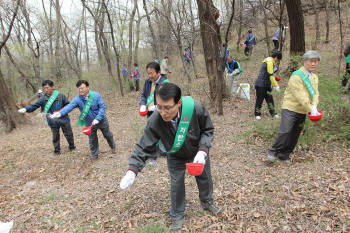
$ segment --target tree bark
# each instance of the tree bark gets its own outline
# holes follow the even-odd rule
[[[133,41],[133,30],[134,18],[136,13],[137,5],[137,0],[134,0],[134,6],[130,16],[129,27],[129,46],[127,68],[128,71],[131,71],[132,64],[132,59]]]
[[[341,5],[341,1],[339,0],[336,2],[338,3],[337,7],[338,19],[339,24],[340,42],[340,51],[339,58],[338,73],[338,77],[340,74],[340,70],[342,62],[343,54],[344,39],[343,28],[343,23],[342,19],[341,10],[342,6]]]
[[[312,5],[314,12],[315,16],[315,20],[316,30],[315,40],[312,46],[313,51],[314,50],[317,50],[317,47],[320,40],[320,35],[319,18],[319,14],[317,8],[316,10],[315,0],[311,0]]]
[[[237,48],[237,52],[239,52],[240,47],[240,43],[242,35],[242,29],[243,13],[243,0],[240,0],[239,3],[240,4],[239,7],[240,7],[239,10],[239,25],[237,35],[238,33],[237,43],[236,41]]]
[[[87,20],[85,8],[83,10],[83,19],[84,33],[85,45],[86,57],[86,61],[87,69],[89,72],[90,66],[90,61],[89,48],[87,34],[87,27],[86,22]]]
[[[326,19],[326,36],[325,43],[329,43],[329,34],[330,30],[329,19],[329,11],[328,4],[329,6],[328,0],[324,0],[325,7]]]
[[[290,54],[293,55],[302,55],[305,51],[305,38],[304,23],[304,19],[301,6],[301,1],[299,0],[286,0],[286,3],[289,21],[290,27]]]
[[[146,0],[143,0],[143,7],[145,11],[148,23],[148,25],[152,38],[152,46],[154,53],[155,58],[159,59],[159,52],[158,47],[156,42],[156,38],[152,24],[147,7]]]
[[[61,69],[61,64],[60,60],[61,58],[60,49],[60,45],[61,27],[61,22],[60,5],[59,0],[56,0],[55,4],[56,16],[56,25],[55,44],[55,58],[56,78],[58,79],[62,78]]]

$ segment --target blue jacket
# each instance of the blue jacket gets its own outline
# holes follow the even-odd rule
[[[147,78],[144,85],[143,91],[141,95],[140,105],[146,105],[147,101],[147,99],[149,96],[151,91],[152,85],[152,80],[151,80],[148,78]],[[160,84],[165,80],[168,79],[161,75],[156,82],[156,87]],[[154,98],[154,105],[156,105],[156,98]]]
[[[95,91],[94,99],[91,106],[87,116],[86,115],[85,121],[86,125],[91,125],[93,120],[95,119],[99,121],[100,122],[104,119],[106,118],[105,111],[106,107],[104,102],[100,94],[96,92]],[[70,112],[75,108],[78,107],[81,113],[87,101],[84,96],[78,95],[67,105],[59,112],[63,115],[62,116],[66,115]]]
[[[251,47],[256,44],[256,40],[255,36],[252,34],[254,33],[248,33],[247,38],[246,36],[246,41],[243,43],[246,44],[247,47]],[[253,37],[255,38],[251,39]]]
[[[68,101],[66,96],[60,93],[57,97],[54,102],[51,106],[48,112],[49,114],[53,114],[54,112],[59,110],[70,103]],[[27,106],[26,108],[26,112],[32,112],[36,110],[37,108],[41,107],[41,110],[44,111],[44,108],[47,102],[50,97],[48,94],[44,94],[39,98],[37,102],[32,105]],[[61,120],[57,120],[50,118],[48,114],[47,113],[46,118],[48,125],[52,128],[57,128],[70,122],[69,116],[67,115],[61,118]]]
[[[225,67],[230,75],[234,70],[239,68],[237,63],[233,58],[231,63],[230,63],[227,61],[226,60]]]

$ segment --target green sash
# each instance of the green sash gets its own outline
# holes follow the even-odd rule
[[[181,118],[178,127],[174,142],[174,143],[171,149],[168,153],[176,153],[182,146],[186,138],[186,137],[191,120],[194,108],[194,101],[192,97],[190,96],[184,96],[186,97],[182,97],[182,105]]]
[[[60,91],[54,90],[52,94],[45,105],[44,110],[45,113],[48,113],[49,110],[59,94],[61,94],[58,92]]]
[[[152,103],[154,102],[154,95],[155,89],[154,91],[150,93],[149,97],[147,99],[147,104],[146,102],[147,107]],[[168,83],[171,82],[167,79],[166,79],[161,83]]]
[[[348,55],[347,56],[345,60],[346,63],[350,63],[350,54]]]
[[[316,93],[316,92],[311,83],[311,82],[304,72],[300,70],[298,70],[294,72],[293,71],[292,75],[297,75],[302,79],[310,94],[312,98],[313,98]]]
[[[84,121],[91,107],[92,103],[94,99],[95,92],[91,91],[89,91],[89,94],[88,99],[79,117],[79,119],[77,123],[77,125],[86,126],[85,121]]]
[[[252,36],[248,41],[248,42],[252,41],[255,37],[253,34]]]
[[[237,61],[236,61],[238,65],[239,72],[240,74],[243,73],[243,69],[241,67],[240,63]]]

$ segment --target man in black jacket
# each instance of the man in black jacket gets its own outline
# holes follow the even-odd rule
[[[41,83],[45,94],[41,96],[37,102],[24,108],[18,110],[19,113],[31,112],[35,111],[37,108],[41,107],[42,111],[46,114],[46,118],[47,122],[51,129],[53,137],[54,153],[55,155],[59,155],[61,151],[60,148],[60,136],[59,129],[61,128],[66,139],[69,145],[69,150],[71,151],[75,149],[74,143],[74,139],[72,129],[70,123],[70,119],[68,115],[63,117],[60,119],[53,119],[48,116],[61,109],[69,103],[66,96],[54,89],[54,82],[50,80],[45,80]]]
[[[210,169],[209,149],[214,135],[214,128],[208,112],[200,102],[193,100],[191,96],[181,97],[181,89],[173,83],[163,83],[158,86],[156,91],[157,109],[149,119],[143,135],[135,147],[135,149],[129,161],[129,169],[121,181],[120,186],[124,190],[133,183],[138,172],[142,171],[146,161],[156,149],[157,142],[161,140],[167,152],[167,158],[168,168],[171,179],[171,208],[170,215],[172,219],[171,231],[176,232],[181,230],[184,221],[185,201],[185,187],[184,180],[186,163],[204,163],[204,168],[202,174],[195,177],[199,191],[199,196],[203,209],[207,210],[214,214],[221,214],[222,210],[214,204],[212,195],[213,193],[213,186]]]

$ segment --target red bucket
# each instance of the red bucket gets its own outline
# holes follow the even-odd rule
[[[148,112],[148,108],[147,110],[142,112],[140,110],[139,112],[140,116],[146,116]]]
[[[193,176],[198,176],[202,174],[204,168],[204,164],[202,163],[186,163],[186,168],[189,174]]]
[[[82,129],[82,132],[86,135],[90,135],[91,133],[92,125],[85,127]]]
[[[310,119],[312,121],[316,122],[320,120],[321,120],[321,119],[323,115],[323,111],[319,110],[317,111],[321,114],[318,116],[311,116],[311,113],[309,112],[308,111],[307,115]]]
[[[281,77],[277,76],[275,76],[275,80],[279,82],[281,79]]]

